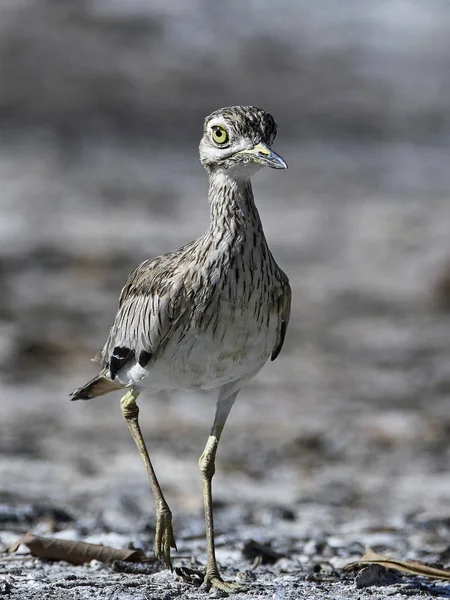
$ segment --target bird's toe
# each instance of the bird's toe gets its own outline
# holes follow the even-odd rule
[[[245,591],[245,589],[242,585],[232,582],[225,581],[218,575],[214,575],[210,576],[206,572],[201,588],[208,591],[212,587],[217,588],[224,592],[229,593],[235,593]]]
[[[171,548],[177,550],[177,548],[174,536],[172,522],[172,515],[170,510],[158,511],[156,523],[155,546],[155,555],[159,560],[163,561],[168,568],[172,570],[171,552]]]

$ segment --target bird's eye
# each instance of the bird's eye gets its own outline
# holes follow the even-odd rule
[[[229,140],[229,136],[225,128],[221,126],[217,125],[212,127],[212,138],[214,142],[220,145],[222,145],[228,142]]]

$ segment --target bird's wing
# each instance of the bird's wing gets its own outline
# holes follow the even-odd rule
[[[291,306],[291,291],[288,279],[283,272],[282,288],[282,292],[278,298],[278,303],[279,311],[278,309],[279,318],[276,342],[272,352],[271,359],[273,361],[277,358],[283,346],[290,316]]]
[[[131,273],[120,295],[118,312],[106,343],[99,356],[105,368],[109,368],[111,379],[114,379],[117,372],[128,360],[135,358],[141,366],[145,366],[171,334],[175,326],[185,313],[188,305],[186,301],[186,291],[180,269],[176,269],[172,255],[165,255],[141,264]]]

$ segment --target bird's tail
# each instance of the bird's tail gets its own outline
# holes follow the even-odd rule
[[[71,401],[80,400],[87,400],[124,388],[121,384],[106,377],[104,373],[101,373],[87,383],[70,394]]]

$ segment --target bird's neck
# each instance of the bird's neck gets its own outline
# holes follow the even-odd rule
[[[212,233],[217,232],[220,236],[224,230],[228,230],[239,233],[260,231],[262,235],[262,227],[258,211],[255,204],[250,178],[245,178],[239,179],[231,177],[224,171],[219,171],[210,174],[209,183],[209,197],[211,217],[210,230]]]

